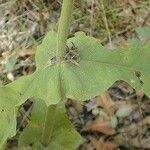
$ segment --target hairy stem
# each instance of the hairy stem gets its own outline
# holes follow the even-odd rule
[[[70,26],[71,19],[73,7],[73,4],[74,0],[63,0],[63,2],[61,14],[59,22],[58,30],[57,47],[56,56],[59,63],[60,64],[64,53],[66,48],[66,43]],[[54,106],[49,106],[47,112],[45,119],[44,127],[42,137],[42,143],[46,148],[50,142],[52,137],[52,133],[55,125],[55,117],[57,113],[57,105],[52,105]]]
[[[74,0],[63,0],[63,2],[61,14],[59,21],[58,32],[58,36],[57,40],[58,40],[57,44],[57,48],[56,55],[59,62],[60,63],[66,48],[66,43],[69,31],[71,19],[73,8],[73,4]]]

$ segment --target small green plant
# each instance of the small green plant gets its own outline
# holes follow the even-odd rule
[[[77,32],[74,37],[67,39],[70,25],[73,6],[73,0],[64,0],[63,3],[61,15],[59,23],[58,32],[50,31],[45,37],[41,45],[39,46],[35,57],[36,61],[36,71],[31,75],[23,77],[5,86],[0,88],[0,149],[4,149],[7,139],[14,136],[16,133],[16,117],[19,106],[23,104],[27,99],[32,97],[36,98],[34,106],[32,111],[31,120],[27,127],[23,131],[19,138],[19,146],[23,146],[32,145],[33,149],[71,150],[74,149],[82,142],[81,136],[75,131],[68,118],[65,111],[65,103],[68,98],[81,101],[86,100],[98,95],[105,90],[117,80],[124,80],[131,84],[136,89],[143,89],[147,95],[150,95],[150,69],[149,65],[150,51],[150,43],[146,44],[136,40],[130,42],[131,44],[128,49],[119,48],[114,50],[110,50],[102,46],[99,40],[92,37],[87,36],[82,32]]]

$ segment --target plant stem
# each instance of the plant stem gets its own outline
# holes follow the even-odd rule
[[[45,120],[43,132],[42,137],[42,143],[45,147],[49,144],[51,140],[52,134],[55,124],[55,117],[57,113],[57,105],[52,105],[48,107]]]
[[[71,19],[73,8],[73,4],[74,0],[63,0],[63,2],[61,14],[59,21],[58,31],[57,46],[56,56],[59,63],[59,65],[61,61],[65,51],[66,47],[66,43],[67,39],[70,26]]]
[[[63,2],[61,14],[59,22],[58,31],[57,45],[56,56],[59,63],[60,64],[66,48],[66,44],[69,30],[70,26],[71,19],[73,8],[73,4],[74,0],[63,0]],[[49,106],[47,112],[45,119],[44,127],[42,137],[42,143],[46,148],[50,142],[52,137],[52,133],[55,125],[55,117],[57,113],[57,105],[52,105],[54,106]]]

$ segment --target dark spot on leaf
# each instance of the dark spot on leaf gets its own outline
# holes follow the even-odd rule
[[[138,71],[136,71],[135,74],[139,79],[141,77],[141,73]]]
[[[145,84],[144,83],[141,78],[141,72],[137,71],[135,73],[136,76],[139,80],[141,85]]]
[[[1,112],[4,112],[4,109],[2,109]]]
[[[53,56],[50,60],[52,65],[53,65],[57,63],[57,59],[56,56]]]
[[[21,97],[23,94],[23,93],[19,93]]]

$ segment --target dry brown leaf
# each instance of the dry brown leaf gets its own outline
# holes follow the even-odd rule
[[[150,149],[150,143],[149,140],[150,142],[150,137],[144,138],[140,138],[139,140],[139,137],[134,137],[136,138],[133,138],[129,140],[129,144],[142,149]]]
[[[115,129],[111,127],[110,126],[110,122],[104,118],[102,117],[99,118],[92,122],[92,124],[86,126],[85,129],[88,130],[101,132],[107,135],[112,135],[116,133]]]
[[[96,99],[97,105],[103,107],[106,112],[110,115],[113,115],[115,110],[116,110],[116,106],[114,101],[113,103],[113,101],[108,93],[109,92],[104,92],[104,93],[96,97]]]
[[[139,124],[141,126],[150,125],[150,116],[148,116],[142,120]]]
[[[32,55],[35,54],[36,50],[36,48],[27,48],[29,49],[24,49],[20,51],[17,52],[17,57],[23,57],[28,55]]]
[[[135,0],[127,0],[127,1],[131,6],[132,8],[136,8],[137,6]]]
[[[91,142],[96,149],[97,150],[114,150],[119,146],[114,142],[104,142],[103,139],[98,140],[92,137],[89,138]]]

